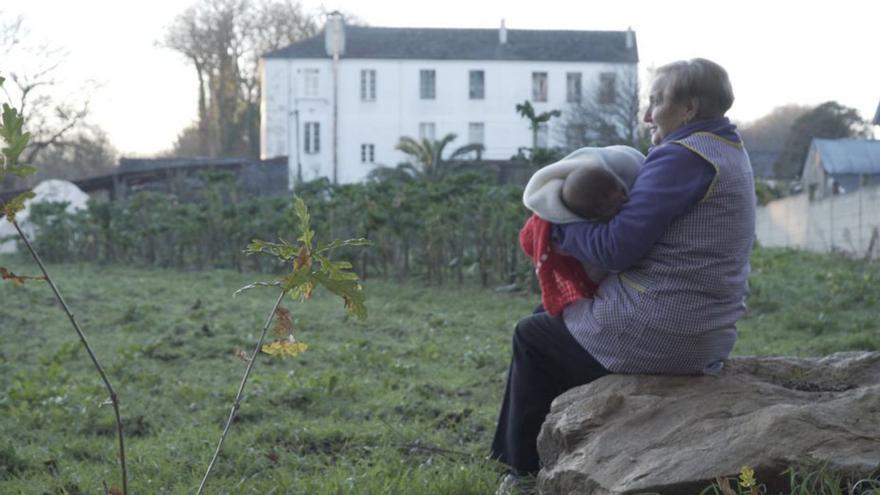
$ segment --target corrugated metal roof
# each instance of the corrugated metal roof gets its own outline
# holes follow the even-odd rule
[[[852,139],[824,139],[814,138],[811,146],[815,147],[821,156],[821,163],[826,172],[832,175],[841,174],[880,174],[880,140]]]
[[[392,59],[501,60],[568,61],[634,63],[638,61],[637,45],[634,31],[507,30],[507,43],[499,44],[499,29],[402,28],[345,26],[346,47],[343,58]],[[313,37],[265,54],[263,58],[326,58],[323,32]],[[627,46],[627,35],[632,34],[631,44]]]

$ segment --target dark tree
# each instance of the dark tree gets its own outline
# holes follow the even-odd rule
[[[812,138],[836,139],[854,137],[865,137],[869,135],[869,128],[856,109],[844,106],[834,101],[829,101],[818,106],[795,120],[781,153],[774,165],[775,173],[777,178],[794,178],[800,175]]]

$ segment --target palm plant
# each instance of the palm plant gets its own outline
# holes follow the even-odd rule
[[[525,100],[522,104],[516,104],[516,111],[523,117],[529,120],[532,133],[532,162],[536,163],[536,154],[540,154],[538,151],[538,133],[541,125],[547,123],[551,118],[561,116],[561,110],[552,110],[536,114],[534,108],[529,101]]]
[[[456,139],[457,135],[453,133],[449,133],[439,140],[432,140],[425,138],[419,140],[406,136],[401,137],[395,148],[409,156],[411,161],[396,167],[400,171],[408,173],[412,177],[431,180],[443,177],[455,169],[459,161],[468,154],[476,152],[479,156],[485,148],[482,144],[472,143],[457,148],[447,157],[443,158],[443,153],[446,146]]]

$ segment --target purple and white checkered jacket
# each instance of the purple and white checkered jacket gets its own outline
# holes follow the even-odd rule
[[[565,323],[576,340],[608,370],[618,373],[672,374],[693,374],[717,372],[723,359],[728,356],[736,340],[735,322],[744,314],[750,256],[755,232],[755,201],[753,175],[749,159],[741,143],[731,142],[708,132],[698,132],[674,142],[701,156],[716,169],[716,175],[704,198],[687,213],[673,222],[644,258],[626,270],[606,277],[601,283],[596,298],[580,300],[568,306],[563,313]]]

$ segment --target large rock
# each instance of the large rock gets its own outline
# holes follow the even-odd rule
[[[71,213],[86,208],[89,196],[73,183],[65,180],[52,179],[41,182],[31,190],[36,194],[33,198],[25,202],[25,208],[16,215],[16,220],[24,233],[32,238],[34,231],[33,226],[28,220],[30,213],[30,209],[33,204],[50,203],[66,203],[66,212]],[[17,233],[13,225],[2,216],[0,220],[0,253],[16,252],[17,248]]]
[[[867,476],[880,470],[880,352],[837,353],[825,358],[732,358],[720,376],[681,377],[632,375],[610,375],[588,385],[572,389],[555,400],[538,439],[538,450],[544,466],[538,478],[542,493],[608,495],[654,492],[664,495],[696,495],[719,475],[735,476],[744,464],[756,469],[758,480],[780,488],[787,478],[780,473],[793,464],[825,464],[832,471],[856,477]]]

